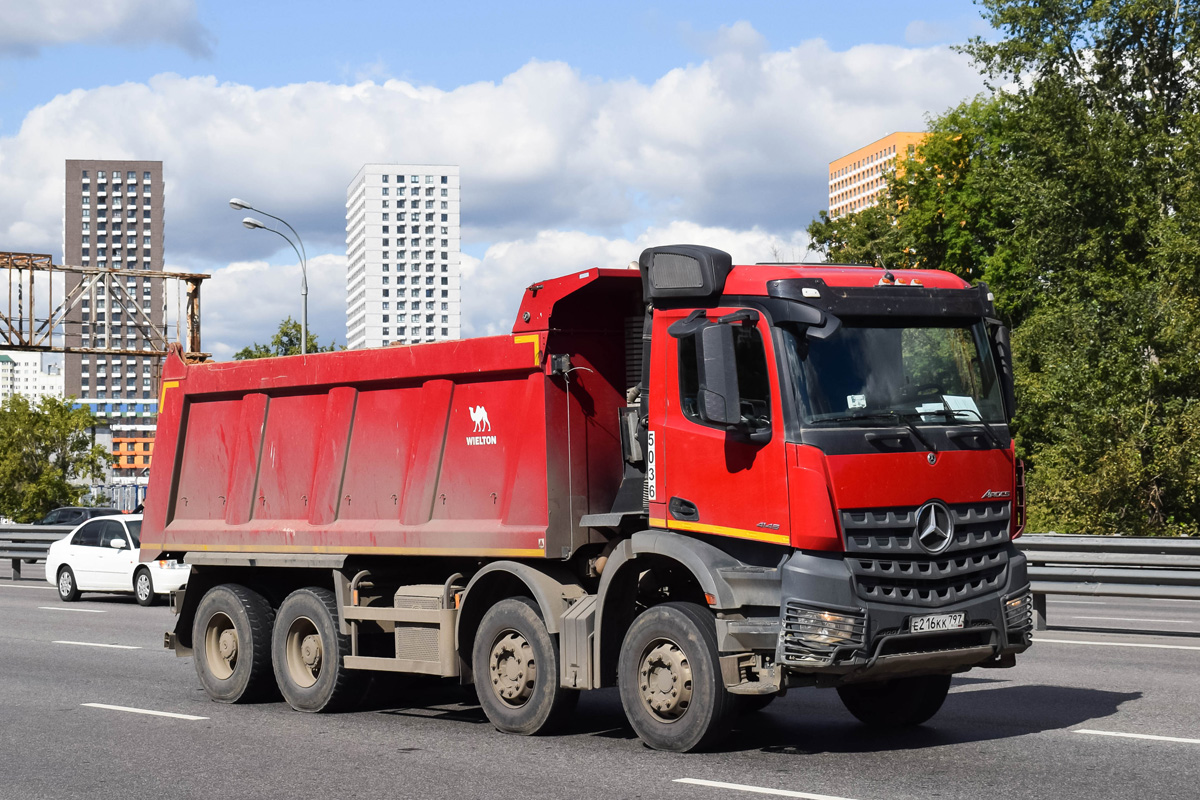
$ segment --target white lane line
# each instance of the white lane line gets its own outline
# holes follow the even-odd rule
[[[55,589],[55,587],[46,585],[26,585],[14,584],[0,583],[0,588],[5,588],[42,590],[51,591]]]
[[[1200,744],[1200,739],[1196,739],[1164,736],[1130,733],[1115,732],[1084,729],[1079,729],[1072,731],[1075,733],[1114,737],[1159,741],[1193,744]]]
[[[142,649],[140,646],[134,646],[86,642],[60,640],[56,640],[51,643],[70,645],[110,648],[131,650]]]
[[[820,794],[816,794],[730,783],[688,778],[673,779],[673,782],[679,783],[760,794],[794,798],[801,798],[805,800],[851,800],[846,798]]]
[[[1195,624],[1195,620],[1173,619],[1157,619],[1135,618],[1129,618],[1102,616],[1067,615],[1068,618],[1077,619],[1100,620],[1119,621],[1142,622],[1161,623],[1184,624]]]
[[[37,607],[42,610],[67,611],[86,613],[106,613],[106,611],[101,610],[57,606],[53,607]]]
[[[1092,605],[1107,605],[1107,603],[1098,601],[1083,601],[1061,600],[1056,600],[1052,600],[1056,604],[1069,604]]]
[[[1039,638],[1032,639],[1036,643],[1056,643],[1085,645],[1164,649],[1181,650],[1200,651],[1200,647],[1196,646],[1189,646],[1141,643],[1109,642],[1074,640],[1063,640]]]
[[[183,714],[120,706],[97,703],[85,703],[81,706],[140,714],[195,721],[210,719],[208,717]]]

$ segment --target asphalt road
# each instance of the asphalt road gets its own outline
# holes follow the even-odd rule
[[[174,624],[169,609],[138,607],[131,598],[86,594],[82,603],[62,604],[49,584],[27,580],[14,584],[0,566],[0,798],[258,798],[301,797],[468,798],[666,798],[678,800],[780,796],[889,800],[941,798],[1195,798],[1200,796],[1200,603],[1052,597],[1047,630],[1013,670],[977,671],[958,677],[943,710],[928,725],[905,733],[874,733],[857,724],[830,690],[794,690],[761,713],[741,717],[724,751],[697,755],[662,754],[643,747],[625,723],[615,691],[586,692],[566,735],[529,739],[497,733],[456,688],[434,681],[396,681],[374,693],[365,710],[339,715],[303,715],[279,703],[231,707],[210,702],[198,687],[191,661],[162,649],[162,633]],[[179,715],[159,717],[122,708]]]

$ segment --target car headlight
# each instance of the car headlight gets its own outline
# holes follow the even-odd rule
[[[162,569],[186,569],[189,565],[174,559],[166,559],[164,560],[159,560],[155,563]]]

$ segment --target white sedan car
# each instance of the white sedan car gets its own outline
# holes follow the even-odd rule
[[[81,524],[66,537],[53,543],[49,549],[46,564],[46,579],[57,587],[60,598],[66,602],[76,601],[84,591],[106,592],[133,592],[139,604],[146,606],[155,604],[160,596],[180,588],[186,583],[190,570],[188,565],[172,560],[163,560],[144,563],[139,562],[141,515],[119,515],[92,519]]]

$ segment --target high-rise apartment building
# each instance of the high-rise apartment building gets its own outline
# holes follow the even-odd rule
[[[68,313],[65,322],[65,344],[70,347],[126,350],[122,355],[68,353],[64,358],[64,393],[89,409],[112,430],[114,476],[143,476],[150,465],[158,402],[156,390],[158,359],[138,353],[153,346],[145,334],[152,329],[162,331],[165,322],[163,281],[150,279],[150,273],[163,270],[163,182],[161,161],[67,160],[63,234],[63,263],[70,265],[135,271],[138,275],[67,275],[67,293],[80,292],[80,299]]]
[[[347,346],[352,349],[382,346],[391,343],[410,344],[460,338],[461,328],[460,240],[460,187],[458,166],[387,164],[364,164],[348,187],[346,204],[347,258]]]
[[[43,353],[18,351],[2,351],[0,355],[0,405],[11,396],[17,394],[26,396],[34,406],[45,396],[63,397],[64,382],[60,364],[51,362],[50,357]]]
[[[877,205],[880,193],[886,190],[886,174],[897,169],[922,140],[926,134],[918,132],[896,132],[836,160],[829,164],[829,217],[834,218]]]

